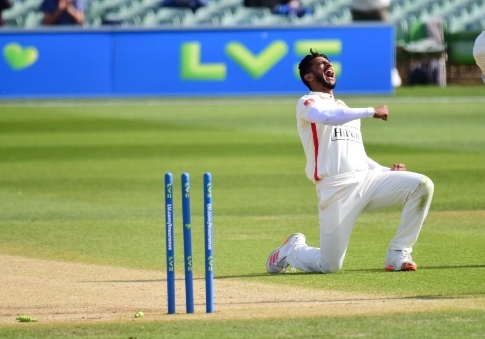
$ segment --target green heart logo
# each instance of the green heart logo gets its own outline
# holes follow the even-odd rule
[[[29,46],[24,48],[20,45],[16,43],[9,43],[4,47],[3,52],[4,57],[8,65],[14,70],[18,71],[26,68],[30,66],[36,62],[38,58],[38,50],[34,47]]]

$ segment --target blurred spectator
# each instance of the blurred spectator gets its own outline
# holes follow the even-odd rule
[[[485,31],[483,31],[477,38],[475,41],[473,49],[473,53],[475,60],[477,64],[480,68],[482,72],[482,79],[485,84]]]
[[[164,0],[162,4],[162,7],[173,7],[190,8],[194,13],[198,8],[202,7],[207,6],[208,2],[208,0]]]
[[[287,0],[275,6],[272,11],[273,14],[280,14],[299,17],[303,17],[306,14],[312,14],[313,12],[312,8],[307,8],[303,6],[299,0]]]
[[[352,0],[351,7],[352,20],[355,22],[364,21],[374,21],[389,22],[389,9],[391,0]],[[397,87],[401,86],[402,82],[401,78],[398,71],[395,65],[391,71],[391,82],[393,87]]]
[[[2,17],[2,12],[6,9],[8,9],[12,7],[10,0],[0,0],[0,26],[2,26],[4,25],[4,21]]]
[[[43,0],[40,9],[44,14],[42,22],[45,25],[82,25],[84,22],[84,4],[83,0]]]
[[[385,22],[389,21],[389,9],[391,0],[352,0],[351,6],[351,10],[352,16],[353,21],[381,21]]]

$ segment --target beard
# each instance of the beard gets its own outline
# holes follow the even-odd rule
[[[322,86],[327,89],[332,90],[335,88],[337,83],[335,79],[335,81],[334,83],[330,83],[325,79],[323,75],[319,74],[314,74],[314,76],[317,82],[318,83]]]

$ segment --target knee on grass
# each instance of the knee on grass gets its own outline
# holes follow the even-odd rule
[[[341,270],[342,264],[340,261],[334,260],[322,260],[321,265],[321,269],[322,273],[335,273]]]

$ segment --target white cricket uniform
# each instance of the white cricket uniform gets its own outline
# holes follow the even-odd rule
[[[391,241],[389,249],[412,251],[430,206],[434,188],[432,181],[424,175],[405,171],[392,171],[388,168],[383,167],[367,157],[364,147],[360,127],[360,118],[373,117],[374,111],[373,107],[352,109],[347,107],[342,101],[334,99],[331,95],[320,92],[311,92],[299,100],[296,108],[297,126],[307,160],[305,171],[308,179],[315,183],[318,201],[320,232],[320,248],[303,245],[297,245],[290,249],[287,256],[288,263],[298,269],[309,272],[334,272],[339,270],[342,266],[352,230],[359,215],[364,211],[400,204],[404,204],[400,224],[394,237]]]
[[[482,71],[482,76],[484,83],[485,81],[485,31],[483,31],[477,38],[475,41],[473,49],[473,54],[477,64],[480,68]]]

